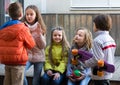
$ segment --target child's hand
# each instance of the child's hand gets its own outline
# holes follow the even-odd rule
[[[53,76],[53,72],[50,70],[48,70],[47,73],[49,76]]]
[[[59,80],[60,78],[60,73],[54,73],[53,76],[54,74],[53,80]]]
[[[85,76],[84,75],[78,78],[76,78],[76,81],[80,81],[80,80],[84,79]]]
[[[43,30],[41,29],[41,25],[39,24],[38,23],[38,27],[36,31],[37,31],[39,35],[40,33],[43,34]]]
[[[36,30],[31,31],[32,36],[35,37],[33,36],[37,37],[35,36],[40,36],[41,32],[42,31],[38,28],[34,29]]]
[[[43,32],[40,25],[39,26],[39,23],[35,29],[31,31],[31,34],[35,36],[41,36],[39,35],[44,33]]]
[[[75,35],[73,39],[76,43],[78,39],[77,38],[78,35]]]
[[[77,82],[75,81],[77,80],[71,77],[68,78],[73,82]]]

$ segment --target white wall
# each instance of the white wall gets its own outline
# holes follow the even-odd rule
[[[78,8],[80,7],[76,8],[72,8],[71,3],[71,1],[77,1],[75,0],[46,0],[46,13],[120,13],[120,8],[113,8],[109,7],[107,8],[103,8],[102,7],[100,8],[95,7],[97,8],[89,8],[91,7],[83,8]],[[115,4],[117,2],[115,1],[120,2],[119,0],[113,0],[112,1],[114,1]],[[91,0],[89,0],[88,1],[88,3],[93,3],[91,1]],[[83,0],[78,0],[81,1],[85,1]],[[109,0],[110,2],[112,0]],[[95,1],[93,0],[92,0],[92,1]]]
[[[46,0],[46,12],[49,13],[69,13],[70,4],[70,0]]]
[[[30,4],[34,4],[40,9],[41,13],[120,13],[120,8],[101,8],[103,7],[99,8],[88,8],[90,7],[84,8],[78,8],[80,7],[74,8],[75,7],[72,8],[71,4],[71,0],[28,0],[24,0],[25,8]],[[118,1],[120,0],[116,0]],[[72,0],[73,1],[75,0]]]
[[[42,13],[68,13],[69,11],[70,4],[70,0],[24,0],[24,10],[28,5],[33,4],[37,6],[41,12]]]
[[[36,5],[39,9],[41,12],[42,5],[41,4],[41,0],[24,0],[24,9],[29,5]]]

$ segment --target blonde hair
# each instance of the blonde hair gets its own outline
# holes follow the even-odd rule
[[[87,50],[90,50],[92,47],[92,43],[93,39],[92,38],[92,34],[89,29],[88,29],[84,27],[81,27],[77,29],[76,32],[79,30],[84,30],[85,34],[85,39],[84,46],[86,46]],[[74,41],[73,39],[73,44],[76,44]]]

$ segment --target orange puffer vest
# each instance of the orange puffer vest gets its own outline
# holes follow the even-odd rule
[[[1,31],[0,29],[0,63],[8,65],[25,65],[28,59],[28,57],[27,53],[26,48],[33,48],[35,44],[35,43],[31,35],[29,29],[22,23],[18,23],[20,24],[15,24],[2,29]]]

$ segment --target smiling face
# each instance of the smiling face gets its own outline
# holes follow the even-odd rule
[[[74,41],[79,45],[77,46],[82,46],[84,44],[85,40],[85,31],[83,30],[78,30],[74,38]]]
[[[54,42],[57,43],[61,42],[62,40],[62,30],[54,30],[53,33],[52,37]]]
[[[35,23],[36,15],[35,11],[33,9],[29,8],[28,8],[25,13],[26,15],[25,16],[28,23],[32,25],[33,24]]]

